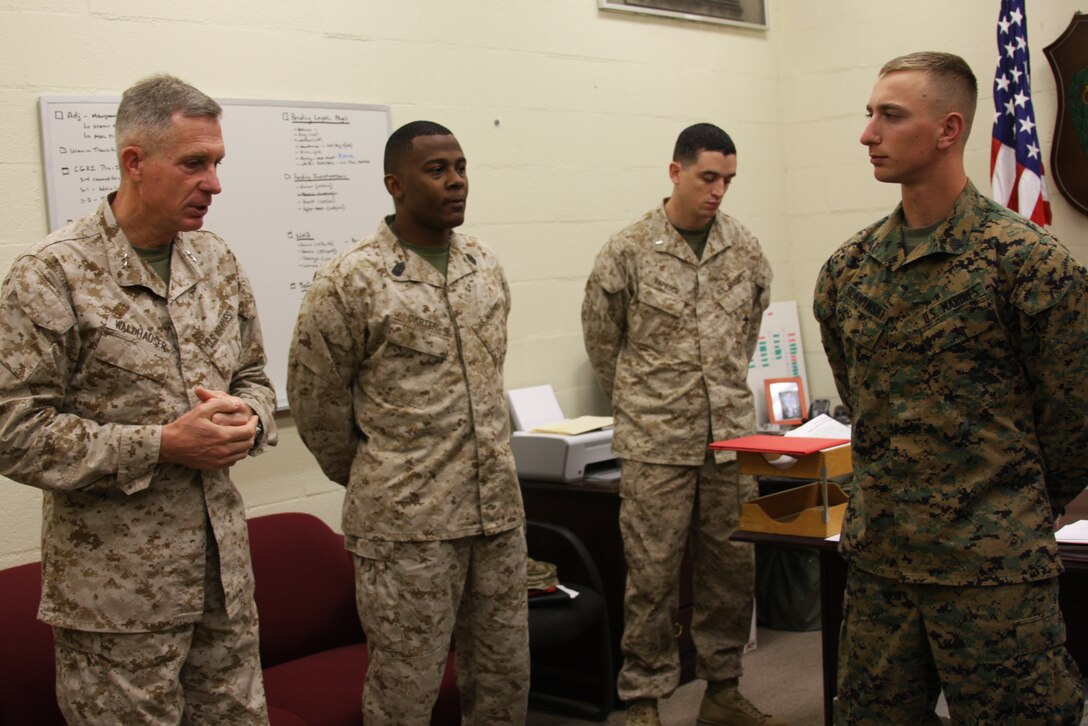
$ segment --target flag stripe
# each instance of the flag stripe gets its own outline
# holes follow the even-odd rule
[[[994,199],[1011,209],[1027,216],[1040,225],[1050,224],[1052,218],[1041,153],[1036,127],[1030,87],[1030,58],[1027,40],[1025,0],[1001,0],[997,31],[998,62],[994,83],[994,105],[995,111],[991,152],[991,181]]]

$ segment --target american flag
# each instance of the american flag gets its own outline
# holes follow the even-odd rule
[[[1030,68],[1024,0],[1002,0],[997,30],[999,58],[995,74],[994,97],[995,112],[991,153],[991,180],[994,199],[1041,225],[1049,224],[1052,218],[1035,121],[1030,86]]]

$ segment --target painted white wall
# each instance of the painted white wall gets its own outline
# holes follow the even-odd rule
[[[766,32],[598,11],[596,0],[461,0],[457,2],[360,0],[192,2],[182,5],[154,0],[0,0],[0,195],[9,213],[0,234],[0,273],[5,275],[17,253],[47,233],[37,102],[39,95],[118,94],[135,80],[154,72],[172,72],[217,97],[389,104],[395,126],[420,117],[439,121],[454,130],[468,156],[472,183],[466,230],[493,246],[504,262],[514,297],[506,375],[508,388],[551,382],[568,414],[604,412],[582,347],[579,314],[583,285],[597,250],[609,235],[669,194],[666,169],[677,132],[690,123],[709,119],[729,131],[739,147],[739,175],[723,206],[757,233],[776,271],[773,300],[799,300],[811,394],[835,396],[808,305],[819,264],[852,232],[888,212],[897,200],[896,189],[873,181],[864,150],[857,142],[877,68],[894,55],[924,48],[957,51],[973,65],[984,91],[969,154],[969,172],[981,188],[988,188],[989,104],[995,49],[996,0],[914,0],[769,0],[771,29]],[[279,417],[281,444],[267,455],[238,464],[233,473],[252,515],[291,510],[314,512],[338,529],[342,491],[323,478],[285,413]],[[1037,114],[1047,160],[1055,110],[1054,81],[1041,49],[1060,34],[1081,2],[1048,0],[1028,7]],[[37,559],[41,497],[38,491],[0,479],[0,567]],[[1053,229],[1082,259],[1088,259],[1088,220],[1057,197]]]

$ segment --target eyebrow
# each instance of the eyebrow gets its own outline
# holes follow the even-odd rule
[[[225,154],[218,154],[207,151],[193,151],[191,152],[181,154],[177,157],[179,161],[185,162],[190,161],[204,161],[210,159],[220,163],[225,158]]]
[[[879,103],[875,110],[885,112],[891,110],[906,111],[906,106],[892,102]],[[874,110],[870,104],[866,104],[866,111],[872,113]]]

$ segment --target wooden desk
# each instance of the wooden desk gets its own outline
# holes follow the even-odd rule
[[[819,551],[821,583],[821,631],[823,685],[825,726],[832,726],[832,703],[836,693],[836,678],[839,635],[843,612],[842,603],[846,580],[847,562],[838,554],[838,543],[815,537],[801,537],[740,530],[733,535],[736,540],[761,544],[810,548]],[[1088,546],[1059,545],[1065,572],[1059,577],[1060,591],[1059,598],[1067,629],[1066,646],[1083,673],[1088,674]]]
[[[521,480],[521,487],[527,518],[558,524],[568,528],[582,540],[599,569],[605,591],[603,595],[608,613],[613,643],[613,664],[617,675],[622,662],[620,646],[624,621],[623,603],[626,580],[626,568],[619,525],[619,481],[559,483],[528,480]],[[681,683],[694,679],[695,649],[690,633],[693,600],[690,563],[685,555],[680,575],[679,620],[682,630],[679,640],[681,663]]]

